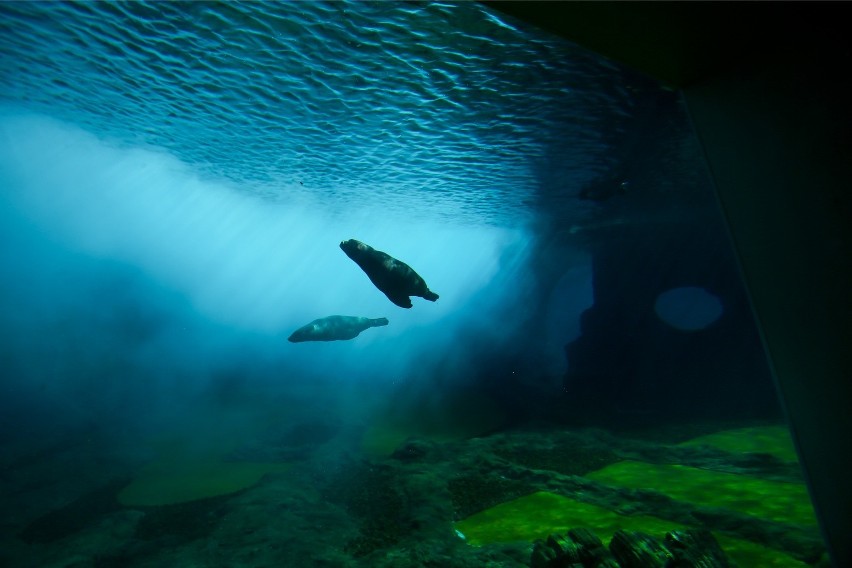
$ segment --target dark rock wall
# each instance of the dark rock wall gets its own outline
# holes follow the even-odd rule
[[[700,416],[710,418],[739,417],[765,417],[779,413],[775,390],[732,249],[721,225],[684,223],[652,228],[624,227],[614,234],[592,245],[595,304],[582,315],[581,336],[565,347],[568,367],[564,382],[565,396],[576,410],[597,415],[606,414],[615,419]],[[653,310],[658,294],[682,286],[700,287],[719,298],[724,308],[723,315],[706,329],[689,332],[677,330],[661,320]]]

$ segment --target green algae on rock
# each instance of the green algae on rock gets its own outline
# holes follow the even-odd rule
[[[680,527],[675,523],[649,516],[622,516],[607,509],[548,492],[537,492],[496,506],[476,514],[456,523],[456,527],[471,545],[482,545],[497,542],[534,541],[555,532],[564,532],[576,526],[591,526],[607,542],[618,528],[627,528],[649,532],[664,532]]]
[[[155,462],[145,467],[135,479],[118,494],[118,499],[121,504],[127,506],[158,506],[182,503],[234,493],[255,485],[265,474],[286,471],[290,464],[211,461],[182,463]]]
[[[782,425],[775,425],[732,429],[701,436],[681,443],[682,446],[709,445],[733,453],[766,453],[787,461],[797,461],[797,455],[788,428]]]
[[[651,489],[678,500],[699,505],[719,507],[778,522],[799,525],[816,526],[816,518],[805,486],[801,484],[771,481],[751,476],[711,471],[679,465],[651,464],[626,460],[589,474],[587,478],[600,482],[622,487]]]

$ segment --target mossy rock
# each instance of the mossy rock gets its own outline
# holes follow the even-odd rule
[[[221,520],[229,511],[225,497],[219,497],[153,508],[147,511],[135,528],[135,537],[141,540],[160,540],[161,545],[177,546],[183,543],[205,538],[215,530]]]
[[[606,448],[594,447],[576,447],[554,448],[535,447],[528,445],[517,445],[512,447],[498,448],[493,451],[497,456],[527,468],[554,471],[564,475],[582,475],[619,461],[615,454]]]
[[[767,426],[743,428],[722,431],[694,438],[680,444],[686,446],[708,445],[732,453],[767,453],[786,461],[796,462],[798,460],[793,441],[788,429],[783,425]]]
[[[447,483],[451,496],[455,518],[464,518],[499,504],[522,496],[530,493],[531,489],[528,484],[521,481],[492,475],[486,476],[476,473],[453,476]]]
[[[480,546],[519,541],[533,542],[553,534],[563,534],[574,527],[590,527],[607,546],[617,529],[637,531],[661,537],[668,531],[684,527],[672,522],[651,516],[623,516],[606,509],[547,492],[537,492],[496,506],[476,514],[456,523],[455,527],[472,546]],[[796,568],[806,568],[807,564],[799,561],[784,553],[752,542],[714,534],[726,554],[740,567],[750,566]]]
[[[411,436],[442,442],[467,439],[493,431],[501,426],[505,420],[505,414],[496,402],[475,391],[460,391],[446,394],[431,404],[424,404],[422,400],[402,401],[396,400],[393,405],[378,414],[376,421],[367,429],[362,440],[362,449],[368,456],[388,456],[403,442]]]
[[[607,509],[548,492],[537,492],[501,504],[471,516],[455,524],[455,528],[462,533],[469,544],[480,545],[500,542],[527,541],[542,539],[553,533],[563,533],[574,527],[591,527],[606,544],[617,529],[636,530],[654,534],[663,534],[667,531],[682,527],[678,524],[651,516],[622,516]]]
[[[807,568],[809,564],[799,561],[785,553],[750,541],[728,537],[718,534],[713,534],[729,558],[736,562],[737,566],[744,568],[750,567],[771,568]]]
[[[343,476],[328,484],[323,493],[324,498],[329,501],[341,505],[359,521],[359,535],[344,544],[345,551],[358,559],[377,550],[391,547],[412,529],[405,518],[406,511],[403,497],[397,488],[392,471],[382,467],[372,467],[364,464],[354,466]]]
[[[806,488],[803,484],[772,481],[744,475],[705,470],[679,465],[651,464],[626,460],[606,467],[588,475],[589,479],[614,486],[653,490],[677,500],[698,505],[722,508],[777,522],[807,526],[816,526],[817,521]]]
[[[79,497],[65,506],[47,513],[29,523],[19,535],[22,541],[30,544],[39,543],[50,543],[78,532],[99,519],[121,508],[116,499],[116,492],[129,481],[125,478],[117,478]]]
[[[285,471],[291,466],[281,463],[256,463],[213,461],[167,462],[154,462],[145,467],[136,478],[117,495],[121,505],[146,507],[178,504],[235,493],[255,485],[265,474]]]

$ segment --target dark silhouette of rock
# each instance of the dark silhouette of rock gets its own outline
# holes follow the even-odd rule
[[[652,423],[671,418],[774,417],[780,416],[775,390],[736,261],[722,226],[709,224],[693,226],[673,223],[650,232],[641,227],[622,227],[619,232],[592,244],[594,305],[581,315],[580,336],[566,346],[567,370],[564,380],[565,398],[572,406],[563,413],[580,422],[610,425]],[[725,310],[719,319],[701,331],[687,332],[673,328],[655,315],[655,302],[660,294],[681,287],[700,287],[719,300]]]

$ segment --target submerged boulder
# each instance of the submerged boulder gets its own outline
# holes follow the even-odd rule
[[[664,568],[673,559],[673,555],[662,543],[651,536],[641,532],[619,530],[614,533],[610,543],[610,550],[622,568]]]
[[[670,531],[662,541],[642,532],[619,530],[614,533],[608,550],[593,531],[585,528],[576,528],[568,531],[565,535],[551,534],[546,539],[536,541],[530,559],[531,568],[727,568],[731,565],[722,549],[709,531],[700,529]]]

